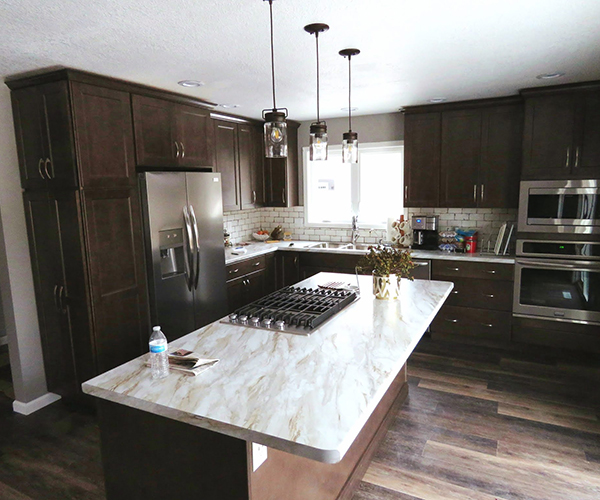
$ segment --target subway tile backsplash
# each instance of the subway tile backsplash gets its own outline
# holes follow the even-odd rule
[[[320,241],[350,241],[351,235],[351,229],[307,227],[304,223],[304,207],[293,207],[289,208],[266,208],[228,212],[224,212],[224,224],[230,233],[232,242],[251,241],[252,233],[260,228],[270,231],[277,225],[281,225],[284,230],[292,233],[292,238],[297,240]],[[517,217],[517,209],[500,209],[407,208],[404,216],[409,218],[413,215],[438,215],[440,219],[440,230],[459,227],[477,229],[479,236],[480,248],[484,248],[488,240],[495,242],[500,226],[505,222],[515,222]],[[366,228],[361,228],[358,243],[376,243],[386,236],[386,231],[380,229],[370,230]]]

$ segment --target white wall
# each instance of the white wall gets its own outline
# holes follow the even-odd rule
[[[404,115],[400,112],[395,113],[390,113],[374,115],[357,116],[352,118],[352,130],[358,133],[359,145],[360,150],[360,143],[399,141],[404,139]],[[303,205],[304,190],[303,189],[303,181],[302,148],[309,146],[309,132],[311,121],[302,122],[298,132],[298,138],[299,184],[300,188],[299,199],[299,204]],[[328,130],[328,140],[330,145],[335,144],[341,145],[342,141],[342,134],[348,131],[348,117],[341,118],[326,119]]]
[[[5,324],[8,337],[9,351],[15,396],[17,402],[28,403],[47,393],[42,354],[26,228],[16,149],[9,89],[0,83],[0,286]]]

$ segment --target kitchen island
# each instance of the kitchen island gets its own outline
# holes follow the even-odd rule
[[[408,394],[405,363],[452,289],[452,283],[431,281],[403,282],[399,301],[381,301],[373,298],[371,277],[358,276],[362,296],[308,336],[248,328],[215,322],[175,341],[170,347],[191,349],[208,358],[220,358],[219,363],[197,377],[172,372],[167,378],[153,382],[144,355],[82,384],[84,392],[98,398],[103,459],[108,499],[174,498],[182,494],[205,499],[247,499],[260,500],[349,498],[396,410]],[[314,287],[333,280],[356,284],[356,276],[322,273],[299,283],[305,287]],[[258,468],[252,443],[266,444],[268,459]]]

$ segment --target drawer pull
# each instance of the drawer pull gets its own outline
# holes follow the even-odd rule
[[[235,270],[231,270],[230,269],[229,274],[234,274],[240,271],[238,270],[240,269],[233,269]]]
[[[453,289],[452,294],[458,294],[459,293],[458,290],[454,290]]]
[[[494,325],[492,324],[488,324],[482,323],[483,326],[492,328]]]
[[[494,274],[497,272],[494,270],[487,270],[486,272],[489,274]]]
[[[446,267],[447,270],[458,272],[461,269],[457,268],[454,268]]]
[[[447,322],[454,323],[458,323],[458,320],[456,319],[447,319],[446,317],[445,321]]]
[[[253,264],[255,267],[260,265],[260,262],[257,262]]]
[[[484,294],[484,296],[490,298],[494,298],[494,294]]]

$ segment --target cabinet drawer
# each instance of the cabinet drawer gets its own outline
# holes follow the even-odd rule
[[[252,272],[260,270],[265,268],[265,255],[260,256],[256,257],[230,264],[226,266],[227,274],[227,281],[231,280]]]
[[[498,311],[445,305],[438,314],[431,325],[432,332],[437,332],[491,339],[504,340],[510,340],[511,316],[511,312]]]
[[[489,280],[476,280],[469,278],[453,278],[454,288],[446,303],[452,306],[458,306],[505,311],[512,311],[512,306],[513,283],[509,281]]]
[[[474,262],[468,262],[449,260],[433,260],[432,271],[432,279],[445,279],[449,277],[460,277],[482,279],[505,280],[513,281],[514,265],[510,264],[506,264]]]

